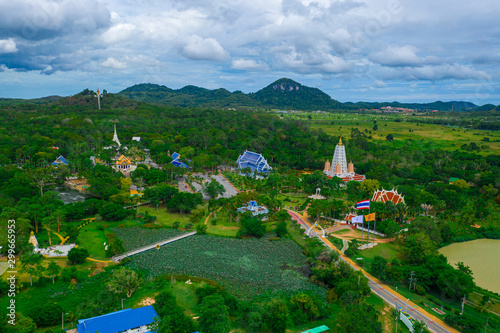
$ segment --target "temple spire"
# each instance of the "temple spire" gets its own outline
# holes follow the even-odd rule
[[[121,144],[118,138],[116,128],[116,122],[114,125],[114,135],[112,141],[116,142],[120,148]]]
[[[343,145],[341,137],[341,135],[339,141],[338,145],[341,146]]]

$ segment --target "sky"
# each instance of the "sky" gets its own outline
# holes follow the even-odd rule
[[[487,103],[500,104],[500,0],[467,1],[459,0],[229,0],[84,0],[0,0],[0,97],[17,98],[34,98],[52,95],[69,96],[88,88],[116,93],[135,84],[156,83],[176,90],[189,84],[210,89],[224,88],[230,91],[255,92],[285,76],[307,86],[318,88],[341,102],[382,101],[421,102],[463,100],[482,105]]]

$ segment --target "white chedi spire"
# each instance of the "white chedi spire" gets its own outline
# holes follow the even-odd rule
[[[342,143],[341,138],[339,142],[336,146],[334,154],[332,161],[331,166],[335,166],[340,165],[340,174],[345,174],[348,172],[346,156],[345,150],[345,146]],[[336,169],[335,172],[337,171]]]
[[[118,138],[116,128],[116,124],[114,124],[114,135],[112,141],[116,142],[120,148],[121,144]]]

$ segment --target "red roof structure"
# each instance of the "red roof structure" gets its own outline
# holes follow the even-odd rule
[[[404,201],[404,197],[397,192],[398,191],[393,189],[389,191],[387,191],[383,189],[375,191],[371,201],[380,201],[384,203],[388,202],[386,201],[390,201],[396,204],[405,203]]]

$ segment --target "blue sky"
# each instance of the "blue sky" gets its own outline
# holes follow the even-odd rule
[[[481,105],[487,103],[500,104],[500,0],[484,0],[476,2],[459,0],[421,1],[397,0],[282,0],[186,0],[180,1],[128,0],[0,0],[0,97],[32,98],[53,95],[69,96],[87,88],[117,92],[137,83],[156,83],[177,89],[189,84],[212,89],[225,88],[231,91],[255,92],[282,77],[290,78],[305,85],[319,88],[339,101],[390,101],[417,102],[465,100]]]

